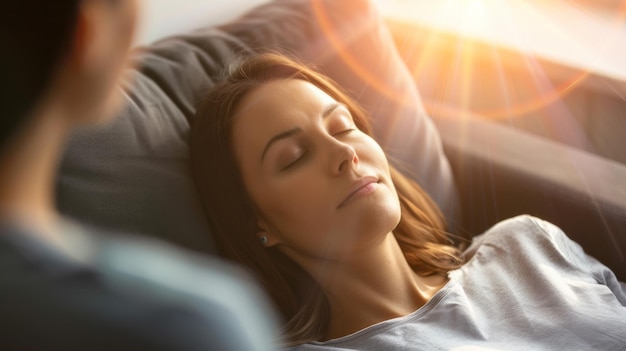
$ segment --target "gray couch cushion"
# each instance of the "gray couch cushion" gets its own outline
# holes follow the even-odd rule
[[[95,225],[119,231],[140,233],[155,236],[200,251],[212,251],[212,244],[188,168],[188,120],[194,115],[196,102],[220,77],[228,63],[236,57],[267,49],[278,49],[295,54],[315,64],[343,87],[372,114],[374,130],[378,139],[396,165],[419,182],[441,207],[449,220],[455,221],[457,196],[449,166],[441,147],[439,136],[422,107],[416,87],[400,58],[378,12],[365,0],[336,1],[281,0],[260,6],[237,20],[226,24],[163,40],[136,54],[137,68],[128,73],[134,84],[125,88],[126,104],[116,120],[108,125],[79,131],[73,136],[61,165],[58,181],[58,206],[64,214]]]

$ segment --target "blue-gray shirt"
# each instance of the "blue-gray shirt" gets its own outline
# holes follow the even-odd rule
[[[81,226],[67,222],[60,223],[65,249],[59,248],[42,240],[24,226],[5,222],[0,225],[0,350],[264,350],[270,350],[274,342],[275,322],[264,297],[242,272],[220,262],[198,257],[154,241],[94,235]]]

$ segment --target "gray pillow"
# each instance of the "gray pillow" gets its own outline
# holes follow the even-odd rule
[[[139,233],[158,237],[194,250],[212,252],[213,246],[188,167],[188,120],[193,117],[198,99],[221,77],[227,65],[237,57],[268,49],[277,49],[294,54],[314,64],[336,81],[372,114],[375,135],[396,166],[421,184],[439,205],[453,226],[458,220],[457,195],[449,165],[442,150],[440,138],[422,106],[416,87],[375,7],[365,0],[333,1],[283,0],[269,3],[253,9],[241,18],[226,24],[159,41],[136,54],[137,68],[128,73],[134,85],[125,87],[126,105],[113,122],[107,125],[78,131],[72,137],[60,167],[58,182],[58,205],[62,213],[93,225],[117,231]]]

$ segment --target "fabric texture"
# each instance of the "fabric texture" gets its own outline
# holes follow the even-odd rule
[[[420,183],[439,205],[452,225],[458,222],[457,197],[452,175],[437,132],[422,106],[418,92],[392,41],[391,37],[375,7],[365,0],[277,0],[253,9],[242,17],[229,23],[166,39],[138,51],[135,57],[138,68],[127,73],[131,83],[124,88],[126,105],[113,122],[103,127],[82,130],[73,135],[60,168],[57,190],[59,209],[66,215],[94,225],[116,231],[147,234],[202,252],[214,252],[208,229],[189,171],[188,149],[189,121],[193,116],[198,99],[219,80],[228,65],[238,57],[270,49],[293,54],[314,65],[335,80],[372,114],[375,136],[398,168]]]
[[[449,282],[426,304],[410,315],[382,322],[342,338],[303,345],[293,350],[626,350],[626,284],[619,282],[611,271],[583,251],[579,245],[569,239],[558,227],[534,217],[520,216],[499,223],[484,234],[475,238],[472,244],[465,252],[467,264],[449,274]]]
[[[36,237],[31,230],[19,225],[4,223],[0,226],[0,315],[0,350],[270,350],[273,343],[274,321],[266,300],[243,273],[222,263],[201,259],[152,241],[106,236],[95,236],[73,223],[63,223],[60,228],[66,248],[54,247]]]

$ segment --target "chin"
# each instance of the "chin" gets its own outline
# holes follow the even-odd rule
[[[367,204],[360,215],[359,220],[361,232],[370,232],[374,235],[385,235],[395,229],[399,223],[401,218],[401,209],[399,201],[396,197],[395,199],[385,199],[385,201],[378,201],[374,203]]]

